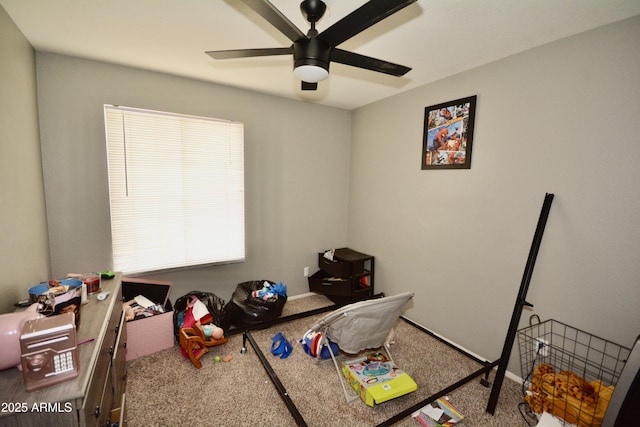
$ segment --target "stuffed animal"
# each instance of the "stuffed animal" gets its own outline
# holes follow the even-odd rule
[[[534,370],[531,385],[525,399],[533,412],[539,414],[546,411],[574,425],[581,427],[600,427],[610,399],[614,389],[614,385],[606,386],[599,379],[589,382],[572,371],[563,371],[556,373],[554,367],[548,364],[540,364]]]
[[[123,309],[125,313],[125,321],[129,321],[134,320],[135,316],[135,314],[132,305],[136,301],[132,300],[127,302],[122,303]]]

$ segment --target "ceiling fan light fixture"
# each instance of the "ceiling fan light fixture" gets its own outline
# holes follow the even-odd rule
[[[318,38],[313,37],[308,39],[302,39],[295,42],[293,46],[294,66],[294,75],[302,81],[310,83],[316,83],[327,78],[329,73],[330,51],[330,46]]]
[[[296,77],[305,82],[312,83],[316,83],[320,81],[325,80],[328,76],[328,70],[320,66],[316,65],[308,64],[303,64],[295,67],[293,72]]]
[[[319,33],[315,25],[323,16],[327,7],[323,0],[302,0],[300,7],[302,14],[310,24],[310,30],[305,34],[268,0],[240,0],[247,6],[262,17],[293,43],[289,48],[245,49],[237,49],[205,52],[215,59],[242,58],[293,54],[293,75],[302,81],[301,90],[317,90],[318,83],[328,77],[330,64],[332,62],[396,76],[404,76],[411,68],[336,48],[342,43],[418,0],[370,0],[358,8]]]

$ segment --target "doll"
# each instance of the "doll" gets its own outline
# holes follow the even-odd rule
[[[212,338],[218,340],[223,338],[224,336],[224,330],[221,328],[213,324],[207,324],[202,326],[204,333],[205,337],[208,338]]]

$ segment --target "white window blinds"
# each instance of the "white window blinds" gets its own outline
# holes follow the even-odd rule
[[[245,255],[244,215],[244,157],[243,124],[214,119],[104,105],[107,146],[113,253],[113,269],[129,274],[213,263],[222,263],[243,260]]]

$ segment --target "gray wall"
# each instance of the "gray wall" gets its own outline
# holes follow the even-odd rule
[[[106,103],[234,120],[245,123],[246,217],[246,262],[147,276],[174,281],[173,299],[193,289],[212,291],[227,301],[238,283],[249,280],[268,279],[285,282],[291,295],[308,292],[308,285],[303,273],[304,266],[317,266],[317,251],[346,244],[350,131],[350,115],[348,111],[318,106],[182,78],[65,56],[38,52],[37,57],[38,92],[41,127],[42,152],[53,276],[57,277],[73,272],[109,269],[111,265],[110,229],[103,108]]]
[[[31,46],[1,6],[0,8],[0,237],[0,294],[0,314],[14,310],[13,302],[26,297],[25,289],[48,277],[49,271],[48,242],[39,136],[36,91],[35,55]]]
[[[110,237],[102,104],[110,103],[240,120],[246,124],[247,214],[247,259],[245,263],[173,272],[158,277],[175,281],[174,298],[193,288],[213,290],[227,300],[238,282],[262,277],[285,281],[293,295],[307,291],[301,268],[316,265],[316,250],[345,245],[376,255],[376,289],[391,294],[406,290],[416,291],[415,305],[407,314],[429,328],[491,361],[499,356],[545,192],[556,194],[528,295],[535,309],[524,312],[522,326],[534,311],[544,319],[554,318],[628,346],[640,331],[638,272],[640,197],[638,193],[639,131],[640,17],[537,48],[354,111],[326,108],[191,80],[48,53],[37,53],[38,99],[47,214],[40,166],[33,52],[20,33],[0,9],[0,115],[2,226],[0,290],[11,300],[35,282],[69,273],[110,267]],[[474,94],[479,95],[472,169],[456,171],[420,171],[424,106]],[[516,348],[509,369],[519,375]],[[51,272],[47,252],[47,219],[51,252]]]
[[[538,313],[543,320],[552,318],[630,347],[640,331],[640,194],[640,43],[640,16],[518,54],[487,65],[353,111],[348,240],[350,246],[377,255],[377,286],[390,294],[408,290],[416,292],[415,304],[407,315],[436,332],[491,361],[499,358],[546,191],[555,195],[527,298],[535,307],[524,312],[521,326],[527,326],[530,314]],[[478,98],[471,170],[420,170],[424,107],[476,94]],[[517,345],[509,369],[520,374]]]

